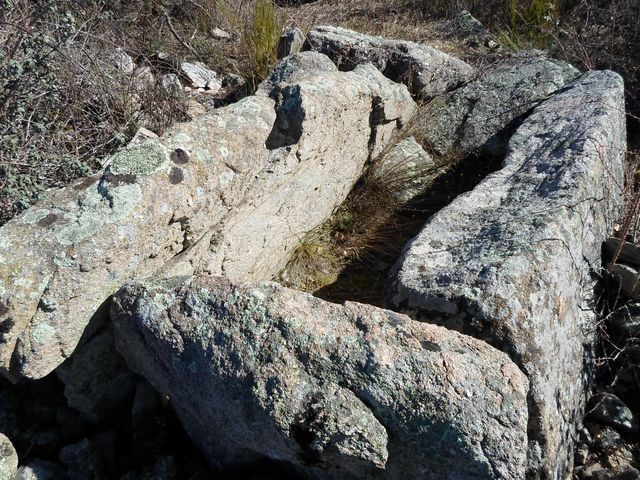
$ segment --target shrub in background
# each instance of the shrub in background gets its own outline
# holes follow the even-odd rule
[[[101,167],[101,160],[129,141],[139,127],[144,126],[160,134],[175,119],[184,118],[183,92],[165,91],[159,83],[140,82],[135,76],[118,69],[112,54],[122,42],[113,26],[113,12],[101,4],[89,2],[2,0],[0,4],[0,225],[37,200],[47,188],[62,186],[76,178],[92,173]]]

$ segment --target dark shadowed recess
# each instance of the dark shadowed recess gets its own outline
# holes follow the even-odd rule
[[[391,221],[381,226],[374,235],[375,239],[358,258],[352,260],[344,269],[335,282],[314,292],[315,296],[336,303],[342,303],[347,300],[370,304],[383,307],[384,287],[389,271],[399,258],[407,242],[417,235],[429,218],[453,201],[458,195],[471,190],[487,176],[501,168],[503,157],[483,153],[471,155],[458,162],[437,178],[430,189],[424,194],[397,211]]]
[[[108,480],[156,478],[152,472],[153,465],[163,458],[171,458],[169,470],[176,474],[160,477],[164,479],[213,480],[294,480],[300,479],[285,466],[266,460],[246,469],[234,471],[213,470],[184,431],[168,399],[163,399],[155,412],[142,416],[132,416],[130,410],[115,412],[111,418],[96,425],[82,420],[80,413],[69,407],[63,393],[64,387],[54,372],[43,379],[14,385],[0,377],[0,430],[10,437],[17,451],[21,465],[26,465],[35,460],[50,462],[55,465],[51,471],[57,473],[53,480],[80,478]],[[61,461],[63,456],[68,463],[70,457],[77,466],[71,476],[67,465]],[[60,454],[63,449],[84,443],[74,454]]]

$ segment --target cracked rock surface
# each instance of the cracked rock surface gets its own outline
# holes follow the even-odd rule
[[[127,285],[116,294],[112,310],[117,346],[132,368],[149,379],[156,389],[170,398],[185,428],[208,459],[233,468],[265,457],[291,464],[312,478],[333,479],[365,478],[478,479],[523,479],[525,474],[528,380],[507,355],[480,341],[437,326],[416,322],[403,315],[358,303],[336,305],[276,284],[235,284],[221,277],[203,276],[165,280],[153,279]]]
[[[489,176],[472,191],[462,195],[432,218],[406,248],[390,276],[389,303],[421,320],[443,324],[481,338],[510,354],[530,379],[529,474],[534,478],[565,478],[570,465],[576,424],[581,420],[588,388],[596,331],[596,316],[593,305],[595,279],[591,275],[600,269],[602,245],[623,207],[622,190],[626,141],[623,81],[616,73],[602,71],[588,73],[538,105],[510,139],[503,169]]]
[[[501,135],[519,117],[525,114],[550,95],[579,76],[579,70],[565,62],[547,58],[534,52],[529,55],[511,58],[479,74],[478,78],[452,92],[436,98],[420,111],[417,132],[438,155],[450,155],[462,157],[474,152],[483,147],[493,153],[503,154],[505,141],[511,132]]]
[[[408,85],[411,89],[412,94],[422,98],[432,98],[454,89],[473,78],[476,72],[474,68],[463,61],[425,44],[402,40],[394,40],[376,36],[372,36],[339,27],[327,26],[318,26],[307,34],[307,47],[329,56],[341,70],[351,70],[361,64],[370,63],[374,65],[390,79]]]
[[[248,279],[268,279],[282,268],[301,237],[325,220],[346,196],[368,160],[379,153],[416,108],[405,86],[391,82],[371,65],[363,65],[350,72],[340,72],[327,57],[313,51],[287,58],[253,96],[184,124],[177,124],[163,138],[130,147],[116,154],[102,172],[61,190],[52,191],[44,200],[0,228],[0,371],[11,379],[44,377],[71,355],[95,312],[125,281],[161,272],[170,275],[210,272]]]

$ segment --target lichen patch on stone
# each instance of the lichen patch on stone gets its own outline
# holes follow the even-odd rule
[[[157,170],[166,160],[167,156],[164,147],[157,142],[150,141],[143,144],[130,147],[119,152],[112,157],[109,167],[109,171],[115,175],[147,175]]]
[[[46,209],[37,209],[33,210],[27,210],[21,219],[21,222],[25,224],[34,224],[40,221],[48,216],[50,212]]]
[[[31,337],[34,342],[42,344],[46,343],[53,337],[55,333],[55,329],[47,323],[40,323],[33,328],[31,332]]]
[[[103,192],[93,188],[86,192],[81,204],[81,208],[77,216],[69,219],[70,223],[56,234],[57,241],[64,245],[71,245],[79,242],[93,235],[105,224],[118,223],[127,217],[140,201],[142,197],[142,191],[139,184],[126,184],[111,188],[106,188]]]

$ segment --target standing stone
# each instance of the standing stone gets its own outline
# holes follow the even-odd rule
[[[286,30],[279,40],[277,57],[281,59],[301,51],[304,45],[306,37],[300,28],[294,27]]]
[[[463,157],[483,147],[494,154],[503,154],[507,136],[504,131],[515,121],[564,85],[578,77],[579,71],[572,66],[564,62],[536,55],[512,58],[481,74],[478,78],[453,92],[435,99],[420,111],[415,133],[440,156]]]
[[[525,470],[527,410],[526,406],[527,380],[508,356],[481,341],[439,327],[416,322],[403,315],[358,303],[333,304],[273,283],[237,285],[222,277],[203,276],[165,280],[149,280],[124,287],[116,296],[112,311],[118,349],[134,369],[147,378],[160,392],[169,397],[188,433],[208,459],[230,468],[246,466],[265,457],[284,462],[318,479],[414,479],[523,479]]]
[[[98,174],[51,193],[32,208],[0,227],[0,371],[11,378],[39,378],[48,374],[72,354],[92,316],[104,302],[128,280],[163,272],[168,276],[201,272],[222,273],[232,278],[270,279],[285,266],[299,239],[326,220],[347,195],[369,161],[380,153],[411,117],[416,107],[405,86],[393,83],[371,65],[364,65],[350,72],[340,72],[328,58],[314,51],[288,57],[254,95],[188,122],[175,125],[162,137],[119,151]]]
[[[529,396],[529,474],[536,478],[564,479],[569,468],[576,425],[581,419],[589,383],[589,361],[595,349],[596,316],[592,305],[594,280],[590,274],[601,269],[601,246],[623,209],[622,192],[626,137],[623,80],[615,73],[603,71],[588,73],[536,107],[510,140],[503,169],[489,176],[472,191],[461,196],[433,217],[409,244],[391,274],[388,295],[389,303],[421,320],[445,324],[481,338],[510,354],[529,378],[531,386]]]
[[[471,80],[475,74],[474,68],[462,61],[427,45],[401,40],[392,40],[379,37],[366,35],[339,27],[320,26],[307,33],[307,42],[310,48],[328,56],[343,70],[351,70],[360,64],[371,63],[392,80],[406,84],[414,95],[424,98],[432,98],[454,89]]]

